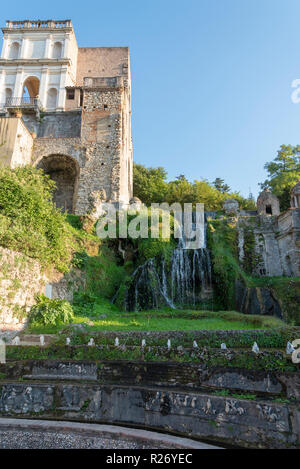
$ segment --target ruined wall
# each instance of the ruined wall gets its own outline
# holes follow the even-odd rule
[[[240,217],[237,224],[239,249],[239,259],[242,266],[245,266],[246,251],[252,250],[248,255],[252,255],[255,259],[253,272],[247,272],[260,276],[281,276],[283,272],[277,236],[279,230],[276,216],[268,216],[260,215],[255,217]],[[252,244],[247,246],[247,234],[249,239],[249,233],[253,238]]]
[[[300,209],[294,208],[285,212],[278,217],[278,224],[279,230],[278,241],[281,258],[281,261],[283,269],[283,274],[286,276],[300,276]]]
[[[30,308],[35,302],[34,298],[37,293],[43,292],[46,280],[44,275],[41,270],[40,264],[36,261],[22,254],[0,247],[0,333],[9,333],[23,328],[25,321],[25,317]]]

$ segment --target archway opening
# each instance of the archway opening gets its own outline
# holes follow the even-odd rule
[[[38,78],[33,76],[29,76],[25,81],[23,87],[23,93],[22,97],[25,98],[35,98],[39,95],[39,90],[40,82]]]
[[[272,206],[270,205],[266,205],[266,214],[271,215],[272,215]]]
[[[53,200],[57,207],[64,211],[70,213],[74,212],[77,195],[79,172],[79,165],[73,158],[66,155],[51,155],[46,157],[45,157],[38,163],[37,167],[43,169],[45,173],[49,175],[52,180],[56,183],[56,188],[53,195]]]

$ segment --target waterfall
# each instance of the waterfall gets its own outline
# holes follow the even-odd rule
[[[171,259],[166,259],[163,257],[153,258],[148,260],[137,268],[132,275],[131,281],[126,294],[126,309],[132,311],[156,308],[167,306],[174,308],[182,306],[195,306],[199,305],[206,300],[211,297],[212,289],[212,281],[211,264],[209,251],[206,247],[205,238],[205,233],[204,238],[203,247],[196,249],[189,249],[188,244],[183,236],[179,239],[177,248],[172,253]]]

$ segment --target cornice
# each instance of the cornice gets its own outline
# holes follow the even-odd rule
[[[73,27],[57,28],[48,28],[48,27],[43,29],[41,28],[37,29],[29,28],[18,28],[15,29],[11,28],[2,28],[3,35],[4,34],[22,34],[23,32],[38,33],[45,33],[54,32],[58,33],[63,32],[69,32],[73,31]]]
[[[58,59],[45,58],[35,59],[8,59],[0,58],[0,65],[10,66],[29,65],[70,65],[71,63],[71,59],[66,58]]]

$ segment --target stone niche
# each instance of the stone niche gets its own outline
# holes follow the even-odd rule
[[[280,213],[280,206],[278,198],[268,190],[265,190],[259,194],[257,201],[257,206],[258,214],[261,215],[278,216]]]

